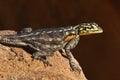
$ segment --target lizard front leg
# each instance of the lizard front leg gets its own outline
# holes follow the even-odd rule
[[[77,60],[75,59],[70,50],[71,49],[75,48],[79,41],[79,35],[78,35],[73,39],[71,40],[66,44],[65,49],[66,55],[69,61],[70,65],[73,70],[77,70],[80,74],[81,68]]]

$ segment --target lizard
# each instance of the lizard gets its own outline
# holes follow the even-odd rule
[[[73,71],[76,71],[81,72],[81,68],[77,60],[75,59],[70,50],[75,48],[77,45],[80,39],[80,36],[88,35],[93,34],[101,33],[103,32],[102,28],[98,26],[98,24],[94,23],[82,23],[75,26],[71,26],[55,28],[44,28],[40,29],[32,30],[32,28],[24,28],[16,34],[10,35],[1,35],[0,38],[0,43],[3,44],[18,46],[26,46],[31,48],[35,50],[35,51],[32,55],[33,59],[37,59],[42,61],[44,64],[49,65],[51,66],[52,64],[48,61],[46,59],[47,56],[53,56],[55,51],[59,51],[63,49],[65,50],[66,55],[65,55],[69,61],[70,66]]]

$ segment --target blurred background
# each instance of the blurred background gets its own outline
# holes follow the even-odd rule
[[[95,22],[100,25],[103,29],[104,33],[95,35],[85,36],[81,37],[81,40],[76,48],[72,51],[75,57],[79,62],[83,69],[85,74],[88,79],[89,80],[120,80],[120,36],[119,38],[120,32],[120,0],[33,0],[0,0],[0,30],[8,29],[11,30],[15,30],[17,31],[25,27],[31,27],[35,29],[46,27],[58,27],[62,26],[75,25],[84,22]]]

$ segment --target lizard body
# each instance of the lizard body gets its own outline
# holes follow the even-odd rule
[[[85,35],[100,33],[102,33],[103,32],[101,28],[95,23],[81,23],[81,24],[74,26],[63,27],[57,28],[47,28],[35,30],[33,30],[30,28],[25,28],[18,33],[13,35],[6,35],[0,36],[0,43],[5,44],[13,45],[18,46],[28,46],[32,48],[36,51],[33,55],[32,54],[33,58],[41,60],[46,64],[48,65],[52,65],[44,58],[47,56],[52,56],[53,54],[53,52],[58,51],[62,49],[65,49],[66,55],[69,61],[70,65],[73,70],[77,70],[79,73],[81,70],[80,66],[79,64],[75,58],[73,56],[70,50],[74,48],[75,48],[79,41],[80,36]]]

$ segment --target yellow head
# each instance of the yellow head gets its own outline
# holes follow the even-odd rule
[[[93,34],[102,33],[103,32],[102,28],[99,27],[98,24],[94,23],[81,23],[79,26],[79,32],[80,30],[79,34],[80,36],[84,35],[88,35]]]

